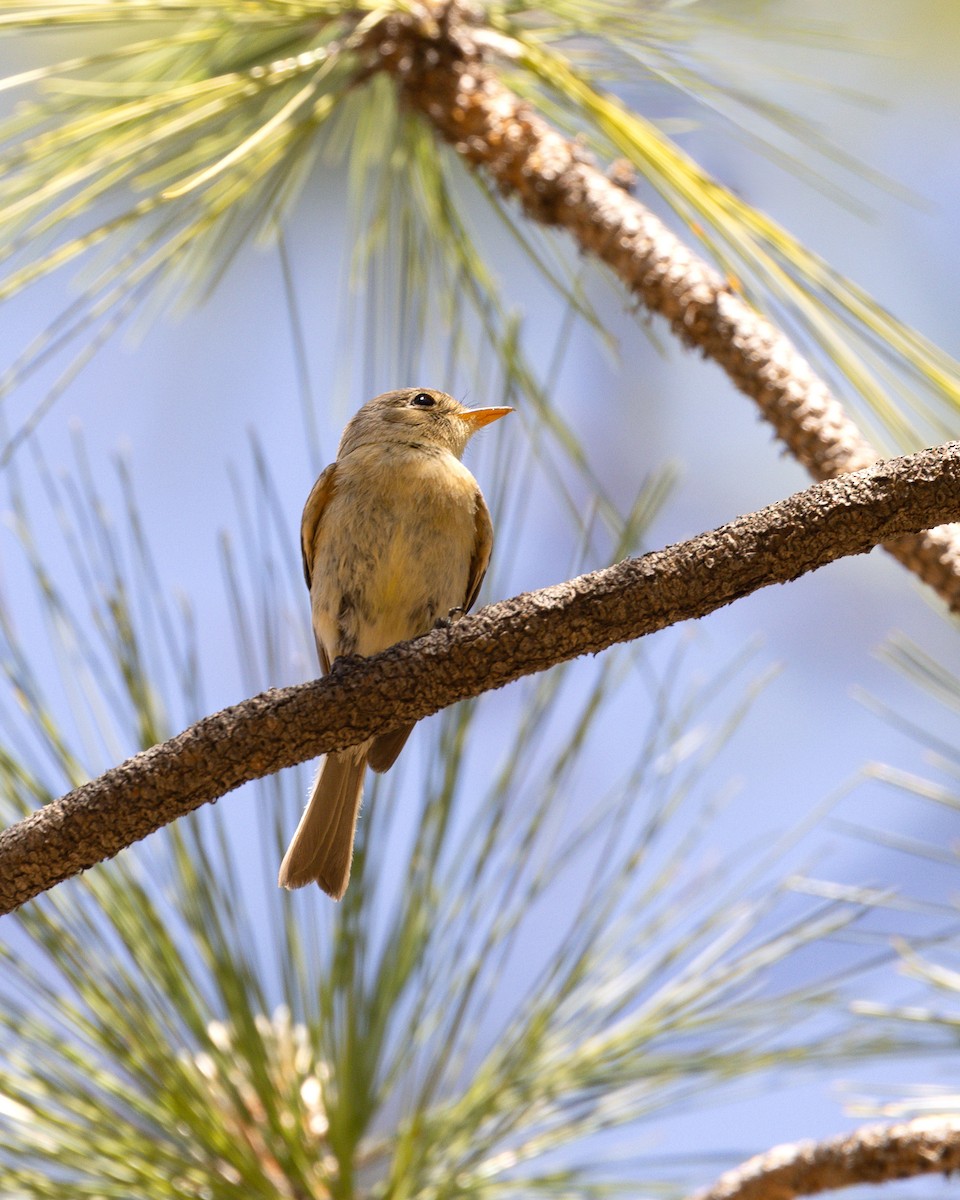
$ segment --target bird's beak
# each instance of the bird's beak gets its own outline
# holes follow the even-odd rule
[[[490,407],[466,410],[454,414],[467,424],[472,432],[488,424],[513,411],[512,407]]]

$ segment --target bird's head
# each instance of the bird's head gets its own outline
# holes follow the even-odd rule
[[[510,407],[467,408],[451,396],[441,391],[422,388],[406,388],[381,394],[363,406],[346,426],[338,452],[340,458],[363,445],[389,442],[445,449],[460,458],[471,435],[485,425],[512,411]]]

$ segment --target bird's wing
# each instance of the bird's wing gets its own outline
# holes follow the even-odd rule
[[[306,501],[301,522],[301,546],[304,577],[309,590],[312,584],[312,570],[318,532],[328,504],[334,493],[337,464],[336,462],[327,467],[317,479]],[[314,630],[319,662],[324,673],[329,672],[330,665],[329,657]]]
[[[316,481],[306,501],[301,522],[301,546],[304,577],[308,590],[312,584],[312,567],[317,536],[326,508],[334,492],[336,471],[338,463],[334,462],[324,469]]]
[[[475,510],[475,536],[473,552],[470,563],[467,588],[463,608],[468,612],[475,602],[488,566],[493,542],[493,528],[489,511],[481,492],[477,487]]]

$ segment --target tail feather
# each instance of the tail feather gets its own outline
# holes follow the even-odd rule
[[[349,881],[356,824],[361,802],[363,779],[367,761],[366,747],[326,755],[321,765],[307,805],[280,867],[279,885],[289,889],[299,888],[315,881],[328,894],[338,900],[343,896]]]
[[[405,744],[414,727],[412,723],[378,736],[373,740],[368,757],[368,765],[376,772],[381,773],[386,771],[392,766]]]

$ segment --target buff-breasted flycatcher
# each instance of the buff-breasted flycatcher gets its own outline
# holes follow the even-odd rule
[[[410,388],[381,394],[361,408],[344,430],[335,462],[322,472],[308,497],[302,518],[301,540],[305,578],[310,591],[313,627],[321,668],[325,674],[336,657],[357,654],[367,656],[431,630],[439,620],[469,609],[476,599],[492,550],[492,521],[478,484],[460,460],[471,434],[510,411],[507,407],[468,409],[441,391]],[[365,767],[384,772],[395,762],[413,727],[408,725],[381,734],[357,746],[324,756],[305,811],[279,869],[279,885],[293,889],[315,881],[331,896],[340,900],[348,884]]]

